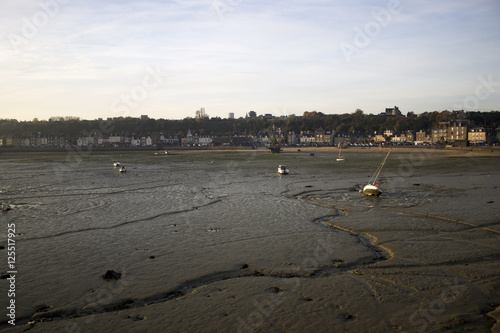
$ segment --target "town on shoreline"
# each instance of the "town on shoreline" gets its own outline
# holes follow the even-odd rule
[[[151,119],[145,115],[140,118],[112,118],[89,121],[71,117],[55,117],[45,121],[18,122],[17,120],[0,119],[0,147],[7,149],[51,149],[74,147],[89,149],[139,149],[241,147],[257,148],[278,145],[282,147],[306,147],[341,146],[368,147],[388,145],[395,146],[441,146],[445,147],[496,146],[500,141],[500,111],[482,112],[448,111],[425,113],[417,115],[409,111],[405,117],[396,105],[379,115],[366,115],[359,109],[352,114],[334,115],[326,115],[319,112],[304,112],[303,116],[289,116],[275,117],[269,114],[257,116],[254,111],[250,111],[245,118],[234,119],[208,118],[203,109],[196,112],[196,117],[179,120]]]

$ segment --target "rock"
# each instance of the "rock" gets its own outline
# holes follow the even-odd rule
[[[154,259],[157,258],[153,255],[152,255],[148,258],[150,259]]]
[[[131,319],[135,321],[141,321],[146,319],[146,316],[142,315],[143,314],[139,314],[134,316],[130,315],[129,314],[127,318]]]
[[[248,264],[243,264],[245,265],[242,265],[241,269],[245,269],[249,268]]]
[[[281,291],[278,287],[274,287],[270,289],[272,290],[271,291],[274,293],[279,293]]]
[[[44,304],[37,306],[35,310],[35,312],[45,312],[52,308],[52,305]]]
[[[121,277],[121,273],[119,273],[113,270],[108,270],[103,276],[102,274],[102,278],[106,280],[119,280]]]

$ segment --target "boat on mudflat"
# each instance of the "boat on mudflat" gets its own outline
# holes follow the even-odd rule
[[[364,195],[373,196],[379,196],[382,192],[383,191],[379,188],[379,184],[371,185],[373,184],[366,184],[363,189],[363,193]]]
[[[285,165],[279,165],[278,168],[277,172],[280,174],[289,174],[289,170],[287,169]]]
[[[379,186],[380,185],[376,183],[379,176],[381,172],[383,167],[386,162],[391,151],[389,149],[389,151],[382,162],[379,166],[367,185],[364,186],[362,192],[364,195],[371,196],[377,196],[381,195],[382,191]]]
[[[343,157],[341,154],[341,146],[340,144],[338,145],[339,149],[339,155],[337,159],[336,157],[336,161],[339,162],[345,161],[344,155]]]

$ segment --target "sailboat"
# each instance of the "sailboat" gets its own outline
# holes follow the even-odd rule
[[[380,165],[377,169],[373,176],[371,178],[367,185],[365,185],[362,191],[363,195],[375,196],[379,196],[382,192],[383,191],[379,188],[379,184],[375,184],[381,172],[383,167],[387,160],[390,153],[390,149],[389,151]]]
[[[276,133],[277,131],[276,126],[273,124],[271,132],[272,137],[271,142],[268,146],[268,149],[273,153],[279,153],[282,151],[281,144],[282,139],[277,137]],[[279,132],[282,132],[280,131],[282,130],[278,129]]]
[[[339,143],[339,155],[337,159],[336,160],[336,161],[341,162],[341,161],[345,161],[345,159],[342,155],[341,157],[341,146]]]

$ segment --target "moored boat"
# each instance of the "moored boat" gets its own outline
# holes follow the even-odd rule
[[[379,196],[382,192],[381,188],[380,190],[379,184],[376,184],[378,178],[381,172],[384,165],[385,164],[390,153],[390,149],[389,151],[380,165],[370,180],[367,185],[364,186],[362,192],[364,195],[371,196]]]
[[[379,189],[379,184],[371,185],[373,184],[366,184],[363,189],[363,193],[364,195],[373,196],[379,196],[382,192],[380,188]]]
[[[342,155],[341,157],[341,146],[339,143],[339,155],[337,159],[335,160],[338,162],[345,161],[345,159]]]
[[[280,174],[289,174],[289,170],[287,169],[285,165],[279,165],[278,168],[277,172]]]

